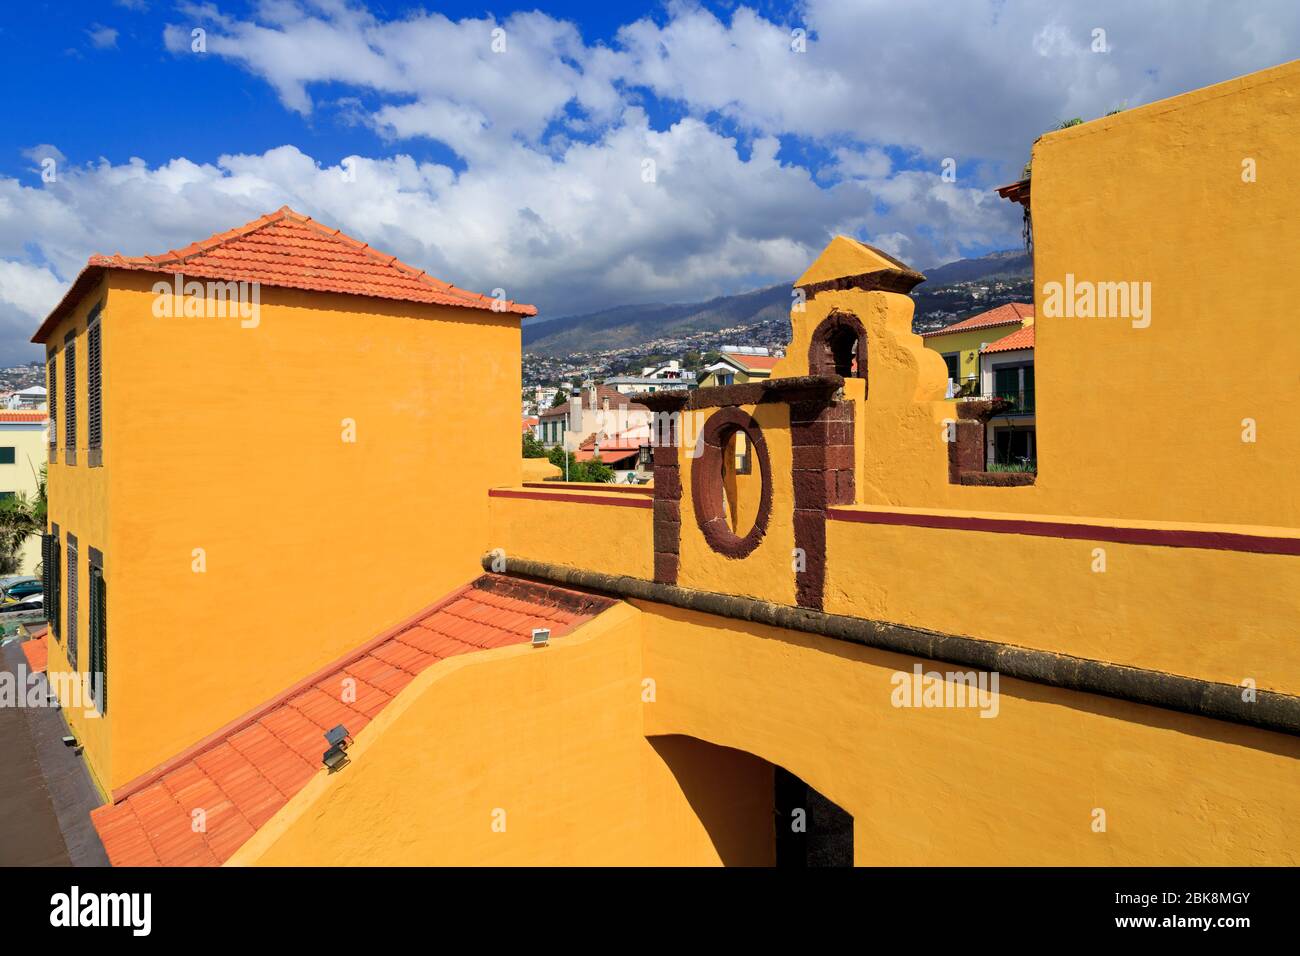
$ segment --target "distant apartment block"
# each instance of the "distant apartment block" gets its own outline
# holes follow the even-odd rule
[[[624,375],[607,378],[604,384],[623,394],[631,394],[641,392],[653,393],[660,390],[691,389],[695,387],[693,377],[682,368],[679,360],[673,360],[663,366],[644,367],[640,375]]]

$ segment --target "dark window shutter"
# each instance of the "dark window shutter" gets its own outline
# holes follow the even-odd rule
[[[101,356],[101,331],[102,325],[97,310],[88,327],[87,338],[88,372],[87,380],[88,404],[87,442],[90,449],[100,449],[102,445],[102,379]]]
[[[41,541],[42,569],[43,606],[47,613],[53,604],[52,587],[52,577],[51,558],[52,550],[51,546],[52,534],[43,532]]]
[[[47,399],[49,423],[49,445],[51,449],[57,448],[57,437],[58,433],[57,424],[57,360],[55,354],[50,352],[47,363]]]
[[[56,525],[50,545],[50,565],[52,604],[46,604],[47,619],[52,632],[56,639],[60,639],[62,632],[60,623],[62,603],[61,599],[62,577],[62,550]]]
[[[70,332],[65,342],[64,385],[64,446],[69,455],[69,462],[73,461],[77,441],[76,397],[75,336]]]
[[[78,605],[77,568],[77,553],[75,540],[70,534],[67,553],[67,606],[66,645],[69,664],[75,669],[77,668],[77,627]]]
[[[106,714],[107,706],[106,627],[106,590],[102,569],[92,565],[89,569],[89,608],[90,670],[92,695],[100,714]]]

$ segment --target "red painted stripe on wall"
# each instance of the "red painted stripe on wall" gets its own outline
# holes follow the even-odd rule
[[[1187,529],[1135,528],[1093,524],[1058,522],[1021,518],[991,518],[893,512],[870,512],[833,508],[828,510],[828,519],[861,523],[1027,535],[1142,545],[1195,548],[1267,554],[1300,555],[1300,539],[1229,532],[1203,531]]]
[[[522,491],[510,489],[489,489],[489,497],[510,498],[592,504],[650,509],[654,506],[652,498],[642,495],[630,495],[623,497],[603,497],[594,494],[546,492],[538,491]]]

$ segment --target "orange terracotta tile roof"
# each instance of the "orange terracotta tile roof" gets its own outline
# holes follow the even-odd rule
[[[256,220],[176,250],[153,256],[93,255],[64,298],[42,324],[32,341],[41,343],[57,323],[97,281],[106,268],[180,274],[194,278],[257,282],[261,285],[375,297],[491,311],[496,299],[453,286],[285,206]],[[498,311],[525,316],[536,315],[536,307],[507,300],[496,307]]]
[[[1019,329],[1004,337],[980,349],[982,354],[1034,348],[1035,342],[1035,325],[1030,325]]]
[[[766,356],[722,352],[721,355],[727,359],[747,369],[754,370],[772,370],[782,357]]]
[[[1033,303],[1008,303],[1003,305],[957,322],[942,329],[921,333],[922,337],[937,336],[1009,324],[1020,324],[1023,319],[1032,317],[1034,313]]]
[[[529,642],[533,627],[549,627],[553,637],[561,635],[615,603],[609,599],[496,575],[485,575],[422,612],[415,619],[383,635],[114,794],[115,802],[95,809],[90,816],[113,866],[164,865],[217,865],[225,861],[315,775],[323,772],[324,732],[342,723],[353,738],[419,673],[446,657]],[[201,807],[206,814],[206,832],[192,832],[192,811]],[[355,702],[344,703],[342,692],[344,678],[355,680]]]
[[[44,672],[47,666],[48,650],[46,637],[41,637],[23,642],[22,649],[27,661],[28,668],[33,672]]]
[[[44,423],[48,418],[48,412],[44,411],[0,410],[0,423],[15,423],[38,424]]]

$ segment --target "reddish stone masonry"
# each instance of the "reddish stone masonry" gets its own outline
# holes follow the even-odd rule
[[[794,451],[795,515],[796,545],[804,549],[806,569],[796,573],[800,605],[820,608],[825,566],[825,508],[830,504],[853,503],[853,404],[839,400],[844,379],[837,374],[792,377],[684,392],[663,391],[630,396],[659,415],[654,453],[654,582],[676,586],[680,567],[681,491],[675,416],[690,409],[717,408],[724,410],[709,420],[717,426],[717,461],[711,464],[699,459],[692,468],[692,474],[717,474],[717,502],[721,502],[721,449],[733,430],[743,425],[752,442],[764,476],[759,522],[744,539],[733,534],[724,519],[720,527],[711,520],[719,516],[702,507],[692,488],[692,506],[702,530],[714,548],[737,558],[753,551],[766,529],[771,507],[770,457],[760,428],[738,405],[781,403],[791,407]],[[708,437],[704,439],[706,456],[710,447]]]
[[[952,484],[1005,487],[1034,485],[1036,477],[1034,473],[990,472],[985,470],[985,439],[986,423],[992,412],[992,405],[987,401],[967,401],[956,403],[958,417],[954,424],[955,433],[948,445],[949,480]]]
[[[802,551],[803,571],[796,571],[796,600],[799,605],[820,610],[823,606],[826,557],[825,527],[828,506],[853,503],[855,496],[854,460],[854,403],[840,400],[829,404],[822,402],[797,402],[790,405],[793,457],[794,517],[795,546]]]
[[[771,464],[766,442],[760,427],[752,417],[738,407],[726,407],[713,414],[706,423],[702,432],[701,452],[691,468],[692,500],[696,521],[711,549],[730,558],[744,558],[756,548],[766,533],[772,506]],[[741,430],[745,433],[760,470],[760,499],[754,525],[743,538],[732,531],[725,514],[723,490],[723,470],[725,450],[732,436]]]
[[[668,425],[667,443],[662,441],[654,447],[653,530],[654,562],[654,580],[659,583],[675,585],[678,577],[680,550],[680,510],[681,488],[675,427],[675,423]]]

